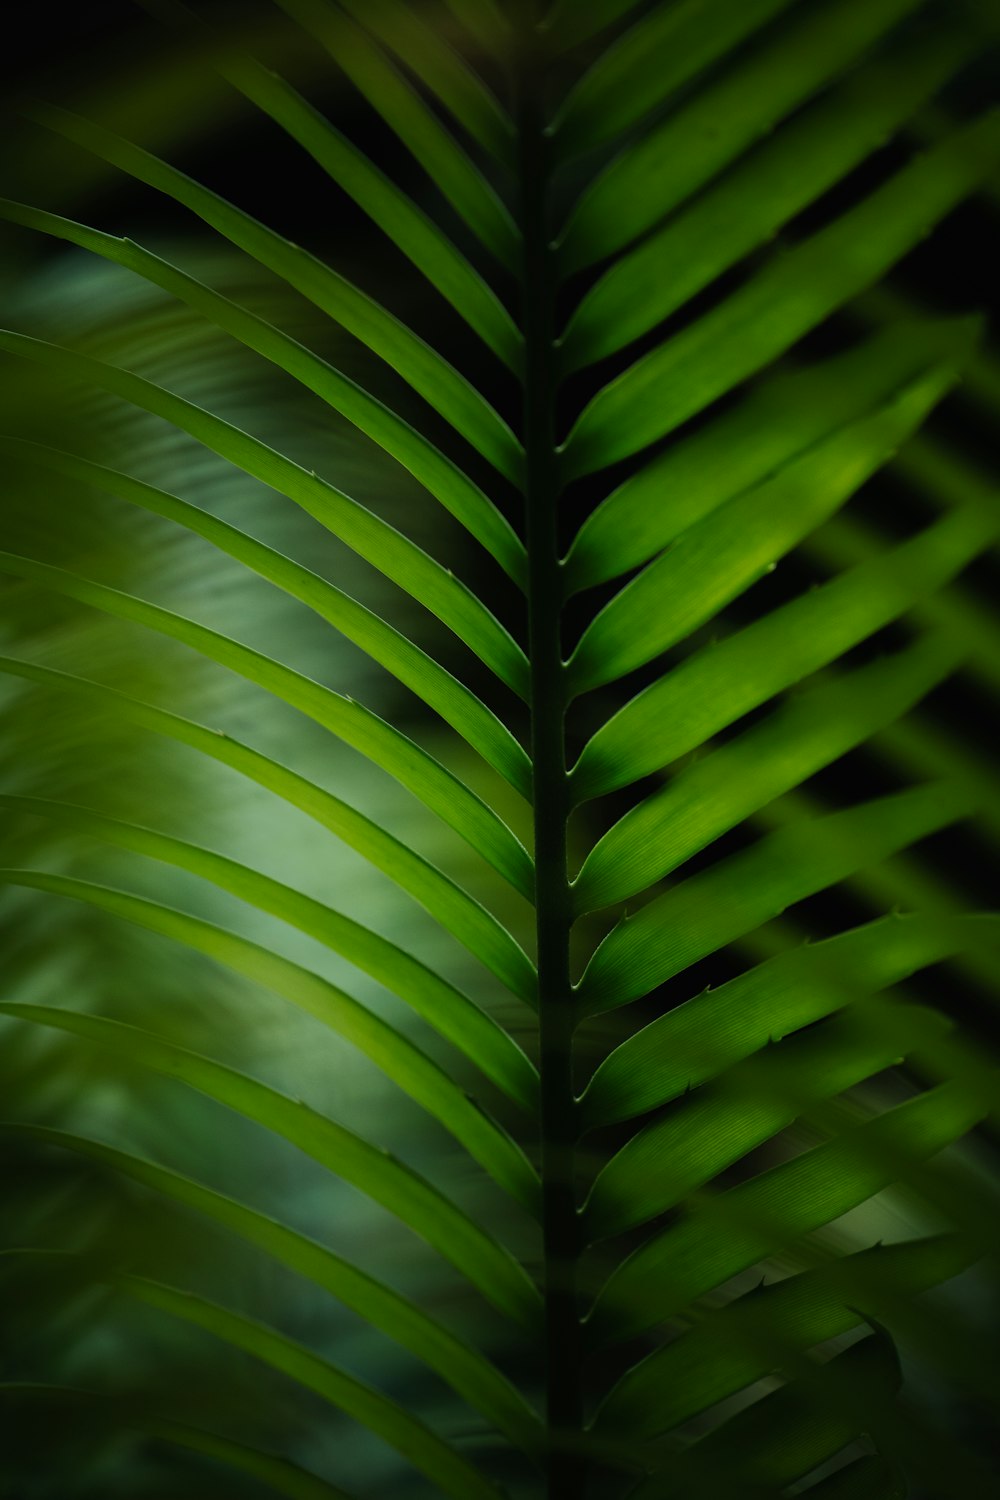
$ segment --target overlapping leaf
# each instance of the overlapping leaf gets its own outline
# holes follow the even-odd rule
[[[988,106],[913,155],[903,133],[997,38],[991,7],[896,0],[557,1],[547,10],[449,0],[449,32],[403,0],[279,0],[401,146],[396,176],[292,86],[235,49],[214,48],[221,73],[351,198],[483,346],[490,373],[462,371],[324,262],[133,143],[51,106],[32,111],[46,128],[176,201],[279,277],[396,371],[457,435],[449,452],[312,350],[151,250],[48,212],[6,203],[6,217],[128,267],[275,365],[401,463],[527,594],[526,630],[508,631],[492,601],[349,495],[214,413],[129,370],[21,333],[3,334],[2,349],[157,415],[303,509],[441,621],[507,696],[530,704],[534,763],[505,717],[393,625],[317,575],[182,497],[71,453],[5,442],[3,450],[66,481],[100,489],[198,535],[352,640],[434,710],[450,750],[439,759],[366,708],[188,617],[28,557],[6,556],[5,571],[181,641],[329,728],[403,783],[535,906],[539,974],[498,913],[348,804],[248,745],[47,663],[4,658],[3,671],[117,713],[232,768],[334,832],[419,901],[520,1000],[539,1009],[540,1065],[468,995],[391,941],[240,859],[67,802],[5,797],[6,806],[186,871],[317,939],[397,994],[533,1120],[523,1137],[542,1166],[416,1044],[305,966],[166,904],[59,873],[7,871],[22,888],[72,897],[186,944],[279,992],[341,1031],[460,1141],[479,1167],[543,1221],[541,1292],[532,1272],[447,1195],[357,1134],[219,1062],[105,1018],[11,1000],[4,1013],[71,1034],[183,1081],[294,1143],[397,1215],[547,1354],[552,1422],[580,1430],[544,1432],[529,1403],[489,1359],[402,1296],[305,1236],[183,1174],[74,1132],[34,1132],[202,1213],[324,1288],[432,1368],[518,1449],[547,1456],[551,1500],[581,1493],[580,1451],[633,1476],[635,1500],[689,1491],[738,1500],[805,1484],[815,1498],[895,1494],[894,1463],[869,1454],[815,1477],[863,1434],[898,1448],[896,1322],[943,1352],[950,1336],[913,1301],[988,1250],[988,1193],[931,1164],[996,1109],[996,1066],[935,996],[934,965],[996,984],[998,918],[966,911],[913,851],[972,817],[1000,842],[1000,788],[988,765],[923,709],[957,673],[995,694],[998,623],[961,577],[1000,537],[997,486],[954,454],[952,438],[913,439],[968,368],[980,403],[998,392],[978,319],[884,318],[867,292],[1000,168],[1000,116]],[[443,1494],[497,1496],[498,1488],[454,1443],[277,1330],[136,1273],[117,1286],[273,1365],[380,1435]],[[827,1226],[902,1181],[956,1228],[860,1255],[831,1253]],[[467,746],[534,806],[540,870],[503,818],[461,774]],[[620,1375],[583,1434],[584,1353],[650,1338],[653,1352]],[[903,495],[922,497],[892,538],[867,524],[866,495],[890,463]],[[313,1478],[183,1433],[175,1436],[294,1494],[312,1494]],[[838,798],[813,779],[865,750],[890,777]],[[470,448],[544,514],[511,526],[493,485],[454,456]],[[867,915],[828,921],[816,943],[781,948],[843,884]],[[495,363],[525,378],[526,407],[520,435],[491,403]],[[563,868],[570,811],[658,777],[582,825],[579,871]],[[584,1070],[572,1023],[614,1011],[616,1040]],[[570,984],[572,922],[602,909],[610,913]],[[867,327],[819,357],[801,342],[844,314]],[[798,1273],[745,1296],[726,1284],[784,1256]],[[816,1349],[866,1322],[873,1332],[830,1360]],[[718,963],[724,982],[692,997],[689,969]],[[563,710],[582,696],[587,733],[573,746]],[[788,558],[793,583],[771,603],[766,577]],[[746,1409],[677,1433],[748,1390]],[[851,179],[889,137],[898,143],[869,178]],[[570,596],[582,625],[571,646],[558,615]],[[586,519],[574,514],[581,479],[596,502]],[[889,625],[899,637],[851,657]],[[922,1004],[897,987],[921,974]]]

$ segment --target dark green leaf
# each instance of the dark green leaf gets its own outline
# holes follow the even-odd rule
[[[206,727],[100,684],[38,664],[1,657],[0,672],[80,696],[106,714],[121,715],[145,729],[191,747],[228,766],[300,810],[349,845],[408,892],[526,1004],[537,1005],[536,973],[529,959],[504,927],[483,907],[427,861],[333,794],[220,730]]]
[[[318,1242],[264,1214],[168,1168],[85,1137],[43,1127],[3,1125],[6,1135],[70,1150],[111,1168],[219,1223],[316,1284],[407,1349],[446,1380],[464,1398],[528,1453],[538,1448],[540,1421],[514,1388],[485,1357],[394,1290],[377,1281]]]
[[[573,90],[553,123],[563,153],[583,150],[610,140],[637,122],[705,68],[737,47],[742,40],[787,9],[795,0],[703,0],[688,1],[651,10],[602,54]],[[587,5],[588,13],[598,7]]]
[[[925,966],[950,957],[970,946],[1000,952],[1000,916],[941,917],[921,915],[891,915],[824,941],[781,952],[755,968],[668,1011],[621,1043],[596,1071],[583,1093],[581,1109],[584,1126],[595,1126],[641,1114],[705,1082],[761,1048],[865,996],[897,983]]]
[[[524,456],[512,432],[479,392],[438,354],[378,304],[327,265],[170,165],[100,126],[67,112],[48,106],[34,113],[39,123],[177,201],[292,286],[328,316],[385,360],[508,478],[518,479]]]
[[[593,397],[563,444],[563,475],[565,482],[623,459],[666,435],[761,368],[892,267],[940,219],[1000,166],[1000,113],[993,112],[912,163],[851,210],[782,257],[774,258],[740,290],[639,360]]]
[[[252,1479],[293,1500],[353,1500],[346,1491],[282,1458],[199,1428],[133,1411],[123,1414],[120,1400],[73,1388],[10,1381],[0,1382],[0,1402],[9,1409],[11,1404],[23,1403],[28,1411],[37,1406],[50,1410],[56,1422],[62,1425],[68,1413],[85,1412],[88,1422],[105,1421],[117,1432],[126,1427],[149,1438],[205,1455],[229,1468],[248,1474]]]
[[[486,180],[407,81],[366,34],[328,0],[278,0],[284,10],[301,24],[322,46],[374,108],[482,242],[508,270],[518,265],[521,239],[510,214]]]
[[[2,1002],[0,1013],[78,1035],[134,1064],[180,1080],[289,1141],[382,1206],[428,1242],[503,1313],[534,1329],[541,1304],[537,1289],[514,1257],[429,1183],[386,1151],[314,1110],[247,1075],[135,1027],[107,1019],[63,1009]]]
[[[167,420],[239,468],[286,496],[442,620],[514,691],[523,696],[527,691],[528,666],[523,652],[480,600],[450,573],[400,532],[327,482],[225,420],[131,372],[71,350],[11,332],[0,332],[0,349],[28,359],[61,376],[95,384],[139,408]]]
[[[857,165],[873,147],[902,126],[982,45],[964,14],[919,34],[859,69],[791,121],[683,211],[612,264],[574,310],[561,339],[563,368],[569,370],[610,355],[662,322],[726,270],[762,244]],[[773,11],[775,0],[762,0],[755,6],[724,0],[730,24],[741,25],[765,4]],[[662,25],[679,11],[652,12],[651,21]],[[704,6],[695,13],[699,22],[711,19]],[[687,66],[688,53],[678,53],[675,66]],[[707,29],[706,40],[715,43],[716,33]]]
[[[618,1341],[657,1325],[730,1278],[915,1172],[921,1163],[964,1135],[988,1112],[993,1078],[977,1090],[963,1080],[935,1088],[711,1199],[651,1239],[625,1261],[606,1283],[587,1321],[594,1342]]]
[[[607,905],[632,896],[674,871],[724,833],[900,718],[950,675],[960,663],[960,655],[948,641],[930,635],[902,652],[820,684],[789,700],[767,718],[711,754],[689,766],[623,816],[589,853],[574,884],[575,896],[584,909]]]
[[[530,797],[531,771],[530,758],[506,728],[467,688],[401,633],[325,579],[208,512],[144,482],[85,459],[36,444],[0,437],[0,450],[102,490],[190,529],[303,603],[357,644],[440,714],[523,796]]]
[[[655,1500],[704,1485],[721,1500],[737,1500],[748,1493],[771,1493],[808,1473],[856,1438],[878,1431],[879,1417],[898,1392],[902,1379],[898,1355],[889,1335],[881,1330],[825,1363],[806,1366],[798,1378],[729,1419],[673,1460],[635,1492],[635,1500]]]
[[[801,595],[715,645],[696,652],[625,705],[590,739],[570,777],[579,801],[626,784],[675,761],[754,708],[836,658],[940,588],[992,544],[1000,532],[1000,519],[995,510],[977,507],[957,512],[885,553],[876,553],[817,589]]]
[[[683,532],[672,547],[623,588],[594,618],[569,660],[568,677],[572,692],[582,693],[628,673],[686,638],[777,565],[778,561],[827,520],[895,453],[943,396],[958,374],[956,368],[942,365],[909,386],[877,413],[843,428],[779,470],[772,478],[729,501]]]
[[[567,274],[621,249],[670,212],[853,61],[918,5],[919,0],[831,0],[824,6],[795,13],[715,83],[709,83],[675,113],[616,157],[583,195],[560,238],[560,265]],[[750,0],[748,30],[763,8]],[[779,5],[763,6],[777,12]]]
[[[857,1327],[864,1319],[858,1308],[894,1308],[905,1300],[960,1273],[974,1260],[975,1252],[962,1237],[954,1234],[896,1244],[842,1257],[735,1299],[705,1318],[683,1336],[658,1349],[627,1373],[602,1405],[597,1424],[625,1437],[647,1438],[672,1428],[781,1367],[790,1356]]]
[[[185,1291],[130,1274],[121,1274],[114,1278],[114,1285],[128,1296],[199,1327],[279,1371],[349,1415],[398,1451],[444,1493],[458,1500],[502,1500],[501,1492],[472,1464],[403,1407],[336,1366],[306,1346],[265,1325]]]
[[[624,1145],[598,1175],[582,1211],[582,1232],[590,1241],[620,1234],[673,1208],[800,1117],[823,1117],[817,1106],[916,1053],[925,1059],[948,1030],[948,1023],[934,1010],[875,999],[849,1006],[822,1026],[807,1029],[753,1056],[643,1128]]]
[[[60,217],[0,199],[0,217],[76,244],[125,267],[169,292],[285,371],[337,410],[413,474],[482,544],[515,581],[524,581],[524,548],[507,521],[471,480],[414,428],[323,359],[252,312],[221,295],[162,258],[130,242]]]
[[[389,1024],[327,980],[260,945],[199,918],[149,900],[71,877],[35,871],[0,869],[0,882],[76,899],[183,944],[282,996],[347,1039],[454,1136],[492,1177],[532,1213],[538,1209],[538,1178],[519,1147],[435,1062]]]
[[[0,804],[8,809],[45,818],[114,845],[183,868],[301,930],[358,967],[406,1001],[512,1099],[531,1111],[537,1106],[538,1073],[515,1041],[484,1011],[435,972],[384,937],[301,892],[225,856],[144,827],[127,823],[69,804],[0,794]]]
[[[707,955],[781,913],[789,906],[908,846],[976,810],[969,789],[944,782],[917,787],[837,812],[784,827],[658,896],[633,916],[625,916],[598,948],[580,983],[580,1006],[584,1015],[627,1004]]]
[[[342,6],[359,20],[388,47],[397,52],[401,59],[440,100],[445,107],[476,141],[505,164],[510,160],[513,143],[513,125],[494,95],[433,26],[403,0],[341,0]]]
[[[0,552],[0,571],[48,588],[110,614],[130,620],[176,640],[233,671],[299,710],[389,772],[457,831],[523,895],[530,896],[534,884],[529,854],[499,817],[434,758],[370,710],[258,652],[172,612],[56,568],[25,558]]]

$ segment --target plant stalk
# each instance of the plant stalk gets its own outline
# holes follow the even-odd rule
[[[573,1005],[569,961],[571,906],[567,860],[567,823],[570,809],[565,754],[566,679],[561,647],[562,586],[557,516],[559,489],[555,445],[554,268],[547,211],[551,150],[544,128],[544,55],[539,31],[526,27],[518,79],[519,165],[522,205],[525,365],[524,438],[529,630],[531,669],[531,747],[534,771],[537,957],[539,982],[542,1178],[545,1316],[544,1351],[548,1431],[547,1500],[580,1500],[584,1488],[577,1440],[582,1422],[580,1321],[576,1283],[578,1232],[574,1179],[576,1127],[572,1061]]]

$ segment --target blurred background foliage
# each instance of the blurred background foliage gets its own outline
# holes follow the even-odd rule
[[[377,1121],[379,1143],[448,1187],[531,1260],[530,1230],[432,1122],[351,1048],[274,996],[170,941],[69,902],[7,889],[2,906],[5,997],[63,1004],[140,1024],[244,1069],[341,1120]],[[57,9],[43,1],[28,12],[28,49],[8,61],[23,92],[70,104],[163,154],[321,255],[463,363],[468,335],[455,316],[419,299],[396,254],[350,202],[227,85],[188,42],[128,3]],[[8,676],[0,680],[3,791],[70,801],[221,850],[357,917],[430,963],[527,1036],[513,1000],[390,882],[308,820],[235,774],[66,692]],[[504,580],[462,550],[459,529],[380,451],[294,382],[129,272],[13,230],[3,236],[2,321],[139,371],[246,427],[389,518],[476,585],[502,619],[515,609]],[[190,1090],[45,1030],[3,1023],[0,1081],[6,1116],[96,1136],[185,1171],[312,1234],[467,1333],[501,1349],[508,1330],[465,1294],[440,1260],[379,1208],[279,1140]],[[758,815],[760,830],[958,765],[987,788],[984,814],[801,906],[667,987],[666,1003],[732,976],[762,957],[893,908],[984,909],[995,903],[1000,797],[993,760],[1000,689],[1000,566],[994,550],[938,604],[976,640],[969,666],[909,717]],[[96,1164],[21,1142],[0,1144],[5,1203],[0,1243],[71,1249],[219,1297],[331,1354],[473,1451],[492,1442],[437,1380],[329,1298],[240,1241]],[[360,1494],[404,1496],[422,1489],[388,1449],[311,1396],[202,1333],[84,1283],[72,1298],[33,1272],[8,1293],[0,1352],[5,1377],[85,1387],[195,1421],[207,1396],[235,1435],[275,1447]],[[64,478],[11,466],[4,485],[5,548],[76,570],[223,630],[378,710],[481,787],[526,836],[526,808],[403,689],[305,609],[183,530]],[[482,896],[525,943],[532,941],[528,908],[393,781],[292,710],[175,644],[26,583],[2,580],[3,653],[90,678],[247,740],[371,815]],[[68,448],[180,493],[345,587],[448,661],[448,636],[306,515],[155,418],[6,358],[0,366],[3,430]],[[286,287],[244,257],[206,241],[179,208],[12,116],[2,191],[135,237],[266,316],[404,411],[434,426],[419,400]],[[23,1500],[263,1496],[255,1482],[203,1456],[133,1437],[91,1413],[2,1411],[3,1495]],[[23,814],[4,813],[0,862],[73,873],[145,893],[254,937],[336,981],[438,1054],[446,1046],[399,1001],[307,937],[175,869],[122,854]],[[828,355],[902,310],[997,313],[997,191],[964,206],[900,267],[888,286],[853,305],[796,348],[798,362]],[[997,1458],[983,1401],[1000,1325],[997,1279],[988,1265],[964,1274],[929,1301],[954,1332],[955,1359],[945,1375],[923,1363],[918,1329],[902,1353],[922,1416],[991,1462]],[[916,532],[944,503],[909,450],[725,617],[729,629],[825,578],[881,539]],[[281,14],[246,2],[200,7],[396,170],[416,199],[435,196],[353,89]],[[987,340],[964,385],[937,410],[923,439],[932,454],[960,452],[993,485],[1000,363]],[[868,1202],[768,1269],[778,1275],[831,1253],[934,1228],[925,1201],[902,1189]],[[997,977],[972,954],[907,981],[995,1047]],[[813,230],[902,162],[911,142],[892,142],[785,231],[787,244]],[[987,65],[970,68],[913,131],[930,139],[996,89]],[[995,1205],[997,1133],[989,1124],[950,1153]],[[896,1101],[914,1086],[903,1068],[854,1091],[860,1104]],[[621,812],[612,798],[576,820],[580,852]],[[740,1172],[777,1160],[810,1139],[808,1123],[761,1148]],[[615,1013],[588,1026],[595,1057],[625,1022]],[[578,735],[604,711],[600,692],[579,707]],[[511,415],[516,394],[498,374],[490,398]],[[581,925],[581,945],[611,922],[606,913]],[[721,298],[753,260],[705,294]],[[430,5],[436,27],[448,34],[449,9]],[[433,200],[459,244],[467,233]],[[888,630],[856,656],[893,644]],[[711,851],[739,847],[737,832]]]

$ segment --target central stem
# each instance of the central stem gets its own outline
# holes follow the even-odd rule
[[[567,822],[570,811],[564,741],[566,686],[561,647],[562,585],[557,521],[558,485],[554,405],[556,386],[553,339],[555,275],[547,212],[551,141],[544,131],[542,75],[545,70],[537,33],[528,29],[520,67],[518,120],[522,206],[525,363],[524,441],[525,445],[532,742],[534,780],[537,952],[539,989],[545,1323],[544,1348],[549,1435],[548,1500],[579,1500],[583,1481],[574,1441],[581,1427],[580,1329],[576,1281],[578,1246],[573,1161],[576,1134],[572,1063],[573,1010],[569,962],[571,903],[567,864]]]

